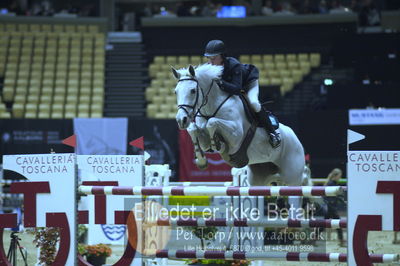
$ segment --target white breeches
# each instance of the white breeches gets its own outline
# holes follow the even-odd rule
[[[261,105],[259,102],[258,95],[259,97],[259,87],[258,80],[254,80],[256,81],[252,81],[248,86],[248,88],[247,97],[252,108],[255,112],[257,112],[261,111]]]

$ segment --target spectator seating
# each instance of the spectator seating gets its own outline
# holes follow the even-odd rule
[[[151,83],[145,92],[147,104],[147,117],[160,119],[167,118],[175,118],[176,112],[176,97],[174,93],[174,89],[176,84],[176,80],[173,77],[171,70],[171,66],[177,68],[186,67],[190,64],[195,66],[205,62],[205,58],[200,56],[155,56],[153,61],[149,66],[149,74],[151,79]]]
[[[302,81],[303,77],[308,74],[313,67],[319,67],[321,60],[320,54],[316,53],[307,54],[302,52],[301,54],[277,54],[255,55],[241,55],[239,58],[242,63],[249,63],[257,66],[260,71],[260,77],[259,82],[261,86],[276,85],[280,85],[282,96],[293,89],[294,85]],[[151,80],[150,86],[146,89],[147,113],[147,118],[174,118],[176,114],[176,98],[173,90],[176,84],[174,79],[170,70],[172,65],[177,68],[182,67],[186,67],[190,64],[195,65],[205,62],[206,58],[198,56],[155,56],[153,61],[149,66],[149,73]]]
[[[105,37],[104,33],[99,33],[98,25],[26,24],[18,24],[9,23],[0,25],[0,77],[4,78],[3,88],[1,93],[0,118],[63,118],[86,117],[102,117],[103,111],[104,93]],[[12,108],[10,114],[2,107],[5,103]]]
[[[293,89],[294,85],[302,81],[303,77],[309,73],[312,67],[319,67],[321,59],[320,54],[316,53],[306,54],[305,52],[300,54],[277,54],[255,55],[244,55],[240,56],[240,61],[243,63],[250,63],[258,67],[260,71],[260,78],[259,80],[260,86],[276,85],[280,85],[281,93],[282,96]]]

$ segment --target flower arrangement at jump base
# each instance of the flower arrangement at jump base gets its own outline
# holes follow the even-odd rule
[[[213,259],[193,259],[195,260],[190,260],[185,263],[189,263],[189,265],[207,265],[226,266],[246,266],[250,265],[250,262],[246,260],[231,260]]]
[[[85,256],[88,262],[95,266],[101,265],[105,264],[106,260],[107,257],[111,256],[112,252],[111,248],[108,246],[104,244],[88,245],[79,244],[78,247],[78,251],[80,255]]]
[[[221,266],[249,266],[251,261],[245,260],[234,260],[214,259],[188,259],[184,262],[189,265],[198,265]],[[201,249],[204,250],[207,245],[207,241],[212,240],[217,232],[217,228],[212,226],[208,227],[194,226],[196,227],[189,227],[191,232],[200,239],[201,243]]]

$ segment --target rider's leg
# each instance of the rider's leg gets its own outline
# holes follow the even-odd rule
[[[258,97],[259,93],[259,89],[258,80],[256,80],[249,84],[249,86],[247,96],[250,104],[253,109],[256,113],[258,119],[261,125],[261,126],[265,128],[269,136],[269,141],[272,147],[275,148],[279,146],[281,141],[279,133],[275,131],[274,127],[273,127],[268,114],[264,109],[259,102],[259,98]]]
[[[251,106],[253,110],[257,113],[261,111],[261,105],[259,102],[259,89],[258,80],[256,80],[249,84],[249,88],[247,93],[247,97]]]

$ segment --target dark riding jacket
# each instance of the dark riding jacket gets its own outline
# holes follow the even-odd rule
[[[259,72],[257,68],[253,65],[247,64],[242,64],[236,59],[232,57],[228,57],[224,59],[224,70],[222,75],[222,79],[219,85],[220,85],[221,89],[231,94],[238,95],[242,93],[247,92],[247,85],[251,82],[259,78]]]

